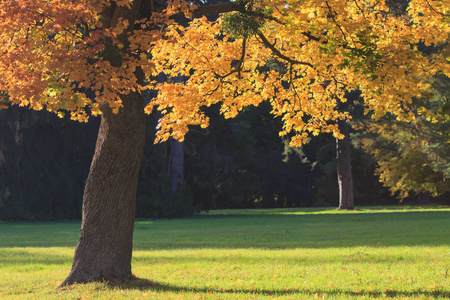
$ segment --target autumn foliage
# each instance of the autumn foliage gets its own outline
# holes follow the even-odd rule
[[[450,1],[411,1],[405,15],[394,7],[392,1],[317,0],[313,1],[278,1],[248,2],[242,12],[235,13],[234,28],[239,25],[239,16],[242,28],[248,24],[244,17],[262,18],[264,22],[258,27],[237,34],[227,28],[230,17],[224,16],[211,23],[206,18],[196,19],[186,28],[173,24],[167,31],[166,38],[158,43],[152,50],[158,72],[190,76],[186,84],[162,84],[159,88],[161,95],[153,102],[163,109],[165,116],[161,122],[160,138],[165,139],[170,131],[181,137],[187,130],[187,124],[208,125],[208,119],[201,111],[201,107],[222,102],[222,112],[227,117],[233,117],[246,105],[256,105],[266,100],[272,104],[274,116],[281,116],[285,124],[281,136],[290,132],[297,133],[291,143],[299,146],[310,133],[331,132],[338,136],[335,120],[349,118],[347,114],[336,111],[337,103],[346,101],[345,93],[352,90],[361,90],[367,109],[376,119],[387,113],[391,113],[404,120],[415,118],[414,113],[409,109],[412,98],[420,98],[429,87],[424,81],[438,72],[449,75],[448,36],[450,32],[449,19]],[[436,47],[443,51],[427,57],[417,49],[420,44]]]
[[[146,35],[141,36],[138,29],[134,35],[122,33],[134,25],[129,20],[121,18],[109,24],[102,16],[102,12],[112,5],[127,6],[133,1],[91,1],[37,0],[35,1],[1,1],[0,6],[0,49],[1,53],[0,60],[0,89],[9,102],[39,110],[45,108],[60,114],[66,110],[71,112],[72,118],[81,121],[88,117],[88,111],[93,115],[100,114],[99,105],[106,102],[115,110],[122,106],[119,95],[141,90],[141,85],[137,82],[134,74],[137,67],[147,68],[148,58],[137,55],[139,46],[132,39],[142,41]]]
[[[182,140],[190,125],[208,126],[208,118],[201,109],[220,102],[225,117],[234,117],[244,107],[266,101],[271,102],[273,115],[284,119],[282,135],[293,133],[292,145],[301,145],[308,135],[329,132],[340,137],[335,120],[350,117],[336,109],[338,102],[345,102],[346,91],[360,90],[368,113],[377,119],[389,112],[402,120],[409,120],[426,113],[426,109],[412,112],[410,104],[414,98],[421,98],[428,88],[427,78],[436,74],[450,75],[448,38],[450,33],[450,0],[411,0],[405,13],[394,1],[364,0],[236,1],[236,12],[224,14],[212,21],[205,17],[194,18],[196,7],[175,1],[164,10],[140,13],[138,19],[120,18],[109,20],[102,14],[111,6],[132,7],[133,1],[30,0],[26,1],[1,1],[0,6],[0,87],[3,102],[39,109],[45,108],[60,114],[70,110],[73,119],[86,120],[89,114],[101,114],[100,105],[107,102],[116,112],[121,106],[120,95],[135,91],[142,92],[146,89],[158,89],[160,94],[144,108],[149,114],[155,107],[162,112],[157,140],[165,140],[170,135]],[[160,71],[172,76],[183,75],[189,77],[185,83],[164,83],[156,85],[153,79]],[[173,17],[181,8],[192,20],[187,27],[178,25]],[[432,55],[424,55],[419,46],[435,47]],[[142,72],[146,79],[145,85],[136,78]]]

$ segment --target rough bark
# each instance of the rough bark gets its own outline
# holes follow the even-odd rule
[[[337,173],[339,189],[339,209],[353,210],[354,208],[353,183],[351,166],[350,145],[349,128],[348,123],[344,120],[339,120],[338,124],[340,132],[345,136],[343,140],[336,139],[337,157],[336,155],[337,165]]]
[[[104,108],[97,141],[96,149],[85,188],[83,200],[82,222],[80,236],[75,252],[72,269],[62,286],[74,283],[103,280],[116,280],[121,281],[132,278],[131,268],[132,242],[135,214],[136,193],[139,169],[145,140],[145,117],[142,98],[139,94],[132,93],[122,97],[123,107],[117,114],[113,114],[109,107]]]

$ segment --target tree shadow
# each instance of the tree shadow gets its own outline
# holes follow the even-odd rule
[[[18,266],[19,269],[22,268],[26,269],[36,265],[63,265],[68,263],[72,259],[73,255],[69,254],[66,255],[57,253],[40,251],[31,251],[27,249],[12,249],[4,248],[0,250],[0,266]]]
[[[255,211],[251,214],[246,214],[242,211],[236,214],[208,215],[170,221],[156,221],[151,224],[144,222],[136,223],[134,250],[182,249],[195,248],[218,248],[222,249],[247,248],[282,249],[309,248],[350,247],[365,246],[378,247],[412,245],[430,245],[435,246],[447,244],[449,231],[445,229],[448,222],[449,211],[432,210],[428,211],[410,211],[350,213],[324,213],[320,214],[310,213],[295,214],[295,210],[291,213],[287,209],[273,214]],[[152,243],[147,242],[149,234],[153,235]]]
[[[247,210],[233,210],[195,216],[187,218],[166,220],[140,219],[136,221],[134,235],[134,250],[184,249],[191,248],[219,248],[223,249],[244,248],[284,249],[369,246],[377,247],[407,245],[430,245],[434,246],[447,244],[449,232],[446,228],[450,211],[440,209],[431,209],[423,211],[413,211],[403,208],[394,209],[387,207],[385,212],[383,209],[351,212],[340,212],[334,208]],[[0,248],[33,247],[75,247],[79,234],[80,224],[77,220],[69,222],[0,222]]]
[[[135,278],[125,282],[108,282],[107,286],[112,289],[117,288],[128,290],[150,291],[159,292],[189,293],[218,294],[233,294],[233,293],[254,295],[259,296],[280,296],[300,294],[313,297],[317,296],[322,297],[344,296],[351,297],[366,297],[371,298],[375,297],[394,298],[424,297],[437,298],[450,298],[450,290],[434,289],[436,290],[421,290],[403,291],[387,289],[384,292],[371,290],[364,290],[354,291],[334,288],[332,289],[305,289],[297,287],[293,288],[278,289],[244,288],[223,288],[217,287],[211,288],[182,286],[172,285],[141,278]]]

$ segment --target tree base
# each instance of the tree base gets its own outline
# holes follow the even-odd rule
[[[145,142],[145,117],[141,94],[131,93],[121,97],[123,106],[116,115],[108,106],[102,107],[102,117],[94,156],[84,190],[82,221],[79,240],[75,250],[72,268],[67,278],[60,286],[65,286],[77,283],[112,281],[123,282],[134,278],[131,270],[132,244],[136,205],[136,194],[139,169]]]
[[[116,286],[120,285],[125,284],[131,281],[141,280],[132,274],[128,276],[119,278],[118,277],[96,276],[98,277],[92,276],[82,276],[79,274],[69,274],[69,276],[59,285],[57,289],[61,289],[73,285],[78,284],[82,284],[96,282],[105,283],[112,286]]]
[[[68,278],[59,286],[58,286],[57,290],[61,290],[76,284],[92,283],[93,282],[104,283],[106,286],[114,288],[131,289],[129,288],[142,290],[146,289],[158,287],[163,288],[165,285],[157,282],[142,278],[139,278],[133,275],[132,274],[129,278],[125,279],[112,279],[102,278],[92,279],[81,281],[72,281]]]
[[[339,210],[355,210],[355,208],[353,207],[345,208],[347,207],[339,207]]]

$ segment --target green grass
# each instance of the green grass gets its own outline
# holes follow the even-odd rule
[[[351,212],[344,212],[331,208],[250,210],[219,210],[191,218],[167,220],[138,220],[135,228],[134,245],[133,272],[140,280],[118,285],[99,283],[79,285],[61,290],[54,290],[69,272],[80,226],[79,222],[0,222],[0,299],[376,299],[449,299],[450,292],[450,207],[427,207],[370,207]]]

